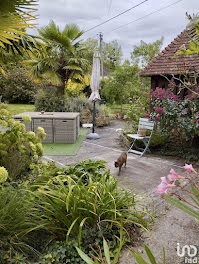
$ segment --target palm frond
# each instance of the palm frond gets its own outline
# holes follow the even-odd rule
[[[38,0],[7,0],[5,1],[0,1],[0,47],[2,48],[6,48],[8,53],[11,51],[11,53],[16,53],[20,54],[21,53],[20,49],[23,45],[24,40],[21,38],[26,35],[25,30],[28,28],[32,27],[34,24],[30,22],[35,19],[35,16],[31,13],[29,12],[35,10],[34,7],[37,4]],[[18,46],[19,41],[21,41],[19,45]],[[1,54],[2,50],[0,50]]]
[[[79,37],[83,35],[83,31],[80,31],[79,27],[77,25],[73,24],[69,24],[67,25],[66,25],[62,33],[63,35],[67,36],[70,40],[74,41],[79,38]]]
[[[4,1],[0,1],[0,8],[1,12],[5,14],[6,13],[10,13],[21,12],[23,13],[27,11],[28,10],[35,10],[35,8],[33,7],[37,6],[38,0],[8,0]]]
[[[20,38],[19,34],[21,35],[25,35],[25,29],[33,26],[32,22],[31,24],[30,21],[35,18],[31,15],[29,15],[25,17],[21,17],[21,16],[17,14],[13,14],[9,16],[0,16],[0,46],[4,48],[5,48],[5,44],[7,44],[12,45],[11,41],[18,41]]]
[[[80,67],[76,65],[68,65],[62,68],[64,69],[68,69],[78,71],[82,73],[83,71],[84,70]]]
[[[6,76],[6,73],[2,67],[0,67],[0,73],[4,76]]]
[[[30,68],[30,74],[32,77],[40,80],[45,79],[49,79],[52,83],[56,84],[60,84],[60,79],[58,74],[57,73],[57,68],[58,66],[56,58],[56,54],[52,54],[52,52],[49,52],[45,45],[41,46],[42,47],[38,50],[34,50],[34,52],[30,54],[30,59],[24,61],[24,64]]]
[[[46,43],[50,43],[54,44],[58,46],[64,46],[65,48],[69,48],[71,44],[70,45],[70,40],[67,36],[63,35],[61,31],[60,32],[58,25],[57,27],[53,20],[52,22],[51,20],[50,24],[38,30],[39,34],[41,35],[43,39]]]
[[[16,40],[18,41],[13,40],[9,40],[10,43],[4,43],[4,50],[9,54],[14,55],[18,55],[23,56],[26,54],[28,55],[36,49],[38,49],[39,50],[43,44],[37,40],[33,37],[28,35],[15,34],[15,37],[19,38]],[[0,54],[1,53],[4,51],[0,50]]]

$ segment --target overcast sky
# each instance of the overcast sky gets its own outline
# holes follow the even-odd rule
[[[167,45],[186,27],[187,21],[185,14],[186,11],[191,14],[199,12],[199,0],[183,0],[167,8],[148,16],[148,14],[178,1],[179,0],[149,0],[130,11],[95,29],[85,33],[84,37],[85,39],[89,37],[96,38],[98,33],[102,31],[103,35],[104,41],[108,42],[116,39],[122,47],[123,57],[125,59],[130,57],[130,53],[133,49],[133,46],[139,44],[140,40],[144,40],[146,42],[151,42],[164,37],[164,41],[163,48]],[[143,0],[39,0],[38,14],[37,27],[43,26],[48,24],[50,20],[54,20],[56,24],[63,28],[65,24],[75,23],[84,31],[130,8],[135,5],[145,1]],[[129,24],[116,30],[113,30],[128,23]],[[36,34],[36,28],[30,32]],[[138,19],[138,21],[133,21]]]

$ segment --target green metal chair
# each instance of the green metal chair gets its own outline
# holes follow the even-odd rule
[[[141,156],[145,154],[147,150],[149,153],[151,152],[149,148],[149,146],[153,132],[154,128],[155,122],[151,121],[146,118],[140,118],[138,126],[138,129],[137,134],[127,134],[128,137],[132,139],[133,139],[133,141],[128,151],[128,153],[133,153]],[[150,130],[150,135],[140,135],[140,131],[144,128],[146,131]],[[136,141],[141,141],[144,143],[145,147],[146,148],[141,148],[137,146]]]

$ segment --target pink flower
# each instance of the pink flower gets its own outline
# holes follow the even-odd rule
[[[166,97],[166,93],[165,89],[163,89],[158,87],[157,86],[155,90],[152,90],[151,88],[150,95],[149,93],[151,99],[155,98],[156,99],[162,100]]]
[[[199,112],[197,112],[197,117],[199,117]]]
[[[199,119],[197,119],[197,124],[199,124]]]
[[[168,177],[169,181],[174,182],[178,179],[180,179],[185,178],[179,175],[172,169],[171,168],[169,175],[168,173]]]
[[[159,115],[156,115],[155,118],[156,121],[159,121],[160,119]]]
[[[168,189],[175,186],[175,184],[169,184],[167,181],[166,177],[161,177],[161,182],[157,187],[157,193],[163,195],[161,194],[166,194],[168,193]]]
[[[159,114],[163,114],[164,113],[164,109],[161,107],[154,107],[155,111],[159,113]]]
[[[150,114],[149,113],[145,113],[144,116],[145,118],[149,118],[150,116]]]
[[[178,100],[178,96],[171,92],[171,93],[168,94],[168,98],[176,101]]]
[[[187,173],[194,172],[196,173],[195,169],[193,168],[192,164],[186,164],[185,162],[184,169],[185,169]]]

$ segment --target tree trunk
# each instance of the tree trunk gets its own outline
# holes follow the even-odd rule
[[[63,95],[65,95],[65,84],[63,85],[61,85],[57,87],[58,94],[59,93]]]
[[[71,71],[69,70],[63,69],[63,66],[59,68],[58,71],[57,71],[61,78],[62,83],[58,88],[58,89],[60,92],[60,93],[64,95],[65,93],[65,89],[69,79],[70,79],[70,77]]]

